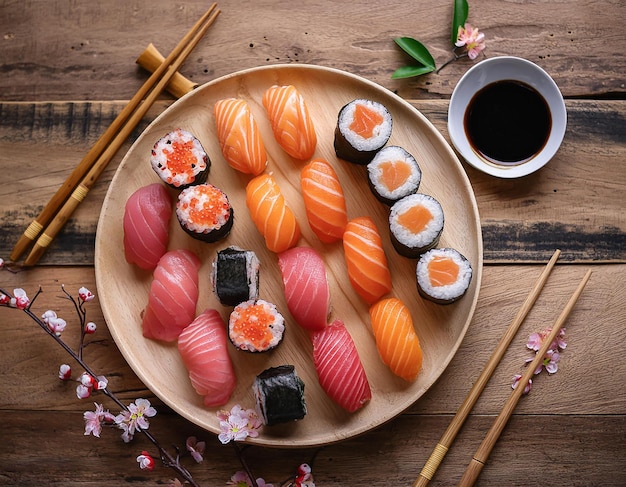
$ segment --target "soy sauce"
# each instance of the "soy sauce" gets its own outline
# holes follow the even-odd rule
[[[503,165],[516,165],[526,162],[538,153],[545,145],[549,136],[552,123],[550,111],[547,103],[540,93],[528,84],[512,80],[502,80],[486,85],[473,96],[464,115],[464,129],[473,149],[485,159],[493,163]]]

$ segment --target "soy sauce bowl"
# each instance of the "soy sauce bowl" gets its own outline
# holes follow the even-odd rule
[[[472,166],[490,175],[502,178],[517,178],[533,173],[548,163],[557,152],[563,140],[567,123],[567,114],[562,94],[553,79],[541,68],[532,62],[518,57],[503,56],[488,59],[480,62],[471,68],[462,76],[454,90],[450,101],[448,113],[448,130],[453,145],[463,158]],[[477,147],[476,140],[469,135],[474,132],[468,126],[468,108],[476,103],[476,95],[487,87],[491,88],[493,83],[507,81],[518,83],[539,94],[547,106],[550,120],[544,142],[536,151],[519,160],[510,160],[504,161],[491,157]],[[523,144],[525,134],[523,129],[514,137],[520,137],[514,141]],[[532,119],[526,129],[533,128]],[[505,116],[516,117],[512,111]],[[504,102],[503,111],[507,108]]]

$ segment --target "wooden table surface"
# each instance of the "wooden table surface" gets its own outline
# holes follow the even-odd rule
[[[511,391],[511,377],[523,368],[527,335],[551,325],[587,269],[594,273],[566,324],[568,344],[555,375],[540,374],[530,395],[523,397],[478,480],[480,486],[593,486],[626,485],[626,302],[626,222],[624,216],[626,177],[626,59],[623,53],[626,4],[620,0],[585,0],[528,2],[470,0],[469,21],[485,33],[487,47],[480,59],[510,54],[534,61],[552,75],[567,100],[568,128],[560,151],[545,168],[518,180],[498,180],[463,164],[476,195],[484,240],[483,278],[476,312],[460,349],[438,382],[419,400],[396,419],[360,437],[317,449],[249,449],[247,459],[255,474],[276,485],[292,476],[299,463],[312,461],[317,486],[411,485],[554,249],[561,248],[562,256],[543,292],[490,381],[431,484],[455,485]],[[0,3],[0,257],[7,263],[16,240],[148,75],[134,61],[150,41],[166,54],[208,6],[201,1],[30,1]],[[413,36],[427,45],[439,65],[449,58],[452,1],[331,2],[326,0],[237,2],[220,1],[221,15],[180,71],[199,85],[240,69],[279,63],[306,63],[341,69],[364,77],[398,94],[420,110],[449,141],[446,126],[449,97],[458,79],[475,63],[463,58],[438,73],[406,80],[391,80],[392,71],[409,61],[391,40],[397,36]],[[58,366],[70,357],[21,312],[1,307],[0,316],[0,485],[166,485],[174,472],[160,465],[151,473],[139,469],[134,457],[151,446],[142,436],[125,445],[114,431],[105,431],[100,439],[83,436],[83,411],[92,409],[90,400],[78,401],[74,385],[57,380]],[[37,302],[37,310],[54,309],[70,318],[69,303],[59,299],[61,283],[73,292],[84,284],[97,295],[93,266],[97,219],[106,190],[123,155],[145,125],[175,100],[165,93],[119,152],[37,266],[16,273],[0,272],[0,288],[23,288],[32,296],[40,285],[45,290]],[[139,381],[110,338],[97,299],[88,308],[89,318],[99,325],[97,344],[84,351],[89,365],[109,378],[109,387],[125,402],[147,397],[159,410],[149,429],[164,446],[179,445],[193,434],[209,443],[203,464],[187,464],[199,485],[224,485],[241,466],[232,449],[171,411]]]

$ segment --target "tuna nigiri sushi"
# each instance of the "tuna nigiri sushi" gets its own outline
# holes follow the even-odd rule
[[[178,348],[184,364],[188,371],[190,380],[195,391],[200,395],[204,396],[204,404],[209,407],[221,406],[228,401],[236,385],[236,376],[227,349],[227,341],[225,324],[219,313],[213,309],[207,309],[182,331],[178,340]]]
[[[375,224],[370,217],[359,217],[348,221],[343,237],[344,254],[350,281],[356,292],[370,305],[392,290],[391,277],[385,253],[382,244],[382,240]]]
[[[159,183],[155,183],[140,188],[133,193],[126,202],[123,220],[125,257],[128,263],[135,264],[142,269],[151,270],[155,268],[159,260],[166,252],[168,243],[169,227],[169,222],[172,212],[172,200],[165,187]]]
[[[285,86],[272,86],[265,93],[263,97],[263,104],[267,112],[274,135],[280,146],[291,156],[299,160],[307,160],[311,158],[315,150],[317,142],[316,133],[306,104],[302,96],[293,85]]]
[[[322,330],[313,334],[313,358],[320,385],[330,398],[349,412],[353,412],[360,408],[372,398],[371,391],[368,380],[352,338],[341,320],[336,320]]]
[[[259,232],[263,235],[268,249],[273,252],[280,253],[294,246],[300,238],[300,227],[293,212],[287,205],[278,185],[271,174],[262,174],[252,179],[246,186],[246,203],[252,219]]]
[[[323,243],[331,243],[341,239],[348,219],[345,199],[342,187],[336,173],[331,165],[323,159],[314,159],[301,169],[301,182],[302,194],[305,205],[307,219],[312,230]]]
[[[217,134],[223,156],[231,167],[245,174],[257,175],[264,171],[267,164],[266,150],[255,120],[246,101],[238,98],[229,98],[216,101],[214,111]]]
[[[142,323],[143,335],[147,338],[168,342],[174,341],[182,331],[186,327],[194,320],[198,295],[198,270],[200,266],[200,261],[194,253],[188,250],[181,249],[167,252],[159,261],[154,271],[147,306],[143,314]]]
[[[307,247],[294,247],[278,255],[278,262],[282,275],[287,305],[290,312],[297,323],[305,329],[313,331],[322,329],[326,326],[329,313],[330,299],[330,293],[324,261],[315,250]]]
[[[377,348],[382,360],[390,369],[396,375],[407,381],[413,381],[418,375],[422,366],[422,351],[419,340],[414,328],[412,318],[408,309],[398,298],[386,298],[371,306],[369,312]]]

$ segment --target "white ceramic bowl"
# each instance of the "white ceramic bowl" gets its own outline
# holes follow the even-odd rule
[[[481,61],[466,72],[459,81],[452,94],[448,112],[448,130],[453,145],[465,160],[474,167],[488,174],[502,178],[515,178],[524,176],[534,172],[549,162],[559,148],[564,136],[567,122],[567,114],[562,94],[553,79],[541,68],[532,62],[518,57],[502,56]],[[528,84],[540,93],[547,103],[551,114],[551,129],[547,141],[541,150],[526,162],[516,165],[500,165],[487,160],[471,147],[464,126],[464,118],[467,107],[475,94],[486,85],[500,80],[515,80]]]

